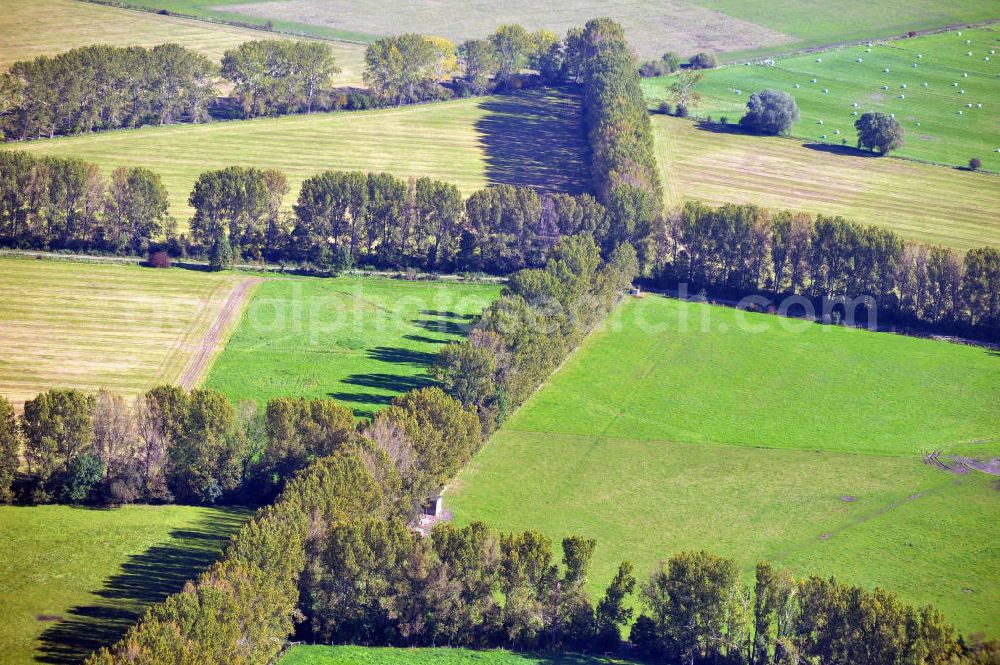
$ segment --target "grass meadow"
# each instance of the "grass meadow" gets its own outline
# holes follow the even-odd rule
[[[701,117],[726,115],[735,124],[743,114],[750,94],[769,87],[792,94],[801,112],[800,121],[792,127],[791,135],[809,141],[815,148],[856,146],[855,114],[874,111],[894,114],[905,130],[906,146],[892,154],[923,161],[965,167],[972,156],[982,159],[982,168],[1000,173],[1000,54],[1000,30],[997,26],[873,44],[869,51],[867,46],[854,46],[776,60],[774,66],[740,64],[706,72],[697,89],[702,98],[693,111]],[[654,105],[666,95],[672,76],[644,80],[645,93]],[[992,183],[994,193],[1000,184]]]
[[[922,453],[941,449],[971,456],[1000,455],[1000,356],[983,348],[809,323],[715,306],[650,297],[626,302],[493,437],[447,492],[446,502],[461,524],[477,519],[502,529],[537,529],[557,540],[573,533],[598,539],[591,589],[596,596],[610,580],[620,560],[631,559],[643,575],[659,560],[684,549],[705,549],[737,559],[749,577],[757,560],[771,560],[802,576],[815,573],[854,583],[887,587],[911,602],[936,604],[963,630],[1000,635],[1000,505],[993,478],[977,472],[954,474],[923,464]]]
[[[985,245],[1000,246],[1000,177],[889,158],[878,158],[852,152],[842,152],[788,138],[758,136],[720,131],[718,126],[708,126],[684,119],[659,115],[653,117],[656,152],[668,205],[679,206],[688,200],[698,200],[714,204],[751,202],[772,209],[788,209],[813,214],[840,215],[861,223],[885,226],[912,240],[964,249]]]
[[[768,53],[947,26],[996,18],[995,10],[980,0],[925,0],[918,5],[902,0],[887,0],[877,3],[849,0],[832,3],[749,0],[677,0],[667,3],[650,0],[580,0],[542,4],[516,0],[501,5],[482,2],[408,0],[394,3],[392,12],[381,11],[381,6],[368,0],[359,3],[342,0],[126,0],[131,5],[168,10],[215,20],[232,20],[262,24],[269,19],[275,28],[341,39],[366,41],[380,35],[414,32],[441,35],[457,41],[485,36],[503,23],[520,23],[530,29],[547,28],[560,34],[595,17],[609,16],[622,23],[630,42],[643,57],[656,57],[668,49],[686,56],[705,50],[742,55],[749,53]]]
[[[366,277],[272,279],[261,284],[232,337],[210,371],[204,386],[222,391],[233,399],[252,399],[262,403],[274,397],[331,397],[353,410],[357,417],[368,417],[398,394],[432,383],[427,371],[441,345],[464,336],[470,323],[499,295],[499,286],[487,284],[406,281]]]
[[[548,653],[541,655],[521,654],[500,650],[480,651],[446,648],[390,648],[347,646],[301,646],[292,647],[280,661],[280,665],[353,665],[364,662],[368,665],[628,665],[628,661],[605,657],[555,653]]]
[[[75,0],[0,0],[0,14],[3,18],[4,28],[0,35],[0,70],[5,70],[15,61],[35,58],[42,55],[54,55],[76,47],[98,44],[151,47],[165,43],[176,43],[202,53],[216,62],[221,61],[223,52],[246,41],[281,37],[261,31],[141,11],[128,10]],[[364,66],[364,48],[358,45],[331,43],[336,60],[343,71],[335,78],[339,85],[362,85],[361,76]]]
[[[288,175],[291,188],[286,201],[290,208],[304,179],[326,170],[356,170],[391,173],[404,178],[425,176],[452,182],[466,195],[489,184],[520,184],[575,192],[582,191],[588,178],[585,140],[577,96],[556,91],[537,91],[514,97],[473,98],[374,111],[323,113],[250,120],[190,124],[122,130],[4,145],[0,149],[21,149],[35,154],[83,158],[99,165],[106,175],[119,166],[144,166],[160,173],[169,192],[172,215],[183,221],[192,213],[186,202],[197,177],[204,171],[234,165],[280,169]]]
[[[159,270],[130,266],[0,257],[0,284],[4,284],[4,297],[0,301],[0,392],[19,407],[23,401],[49,388],[70,387],[91,391],[104,387],[129,396],[160,383],[175,383],[222,310],[230,294],[241,278],[231,274],[215,274],[177,269]]]
[[[155,603],[176,591],[216,559],[227,540],[250,514],[243,510],[168,505],[164,506],[133,506],[104,510],[59,506],[18,507],[0,506],[0,605],[3,609],[4,630],[0,631],[0,650],[4,664],[17,665],[38,662],[63,663],[78,662],[98,647],[113,643]]]

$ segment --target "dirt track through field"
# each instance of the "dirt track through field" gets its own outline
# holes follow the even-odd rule
[[[244,303],[251,292],[263,279],[259,278],[248,278],[241,281],[232,289],[225,303],[214,322],[193,352],[179,379],[180,386],[186,390],[192,389],[205,374],[220,345],[225,339],[242,312]]]

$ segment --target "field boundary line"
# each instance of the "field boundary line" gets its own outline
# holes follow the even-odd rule
[[[264,279],[257,277],[250,277],[239,281],[231,290],[222,308],[198,345],[178,379],[178,384],[186,390],[192,389],[203,379],[215,358],[227,342],[243,313],[244,307],[249,301],[252,294]]]

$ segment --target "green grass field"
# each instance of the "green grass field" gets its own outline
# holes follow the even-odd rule
[[[770,209],[788,209],[813,214],[840,215],[861,223],[887,226],[906,238],[963,249],[985,245],[1000,246],[1000,177],[993,174],[976,173],[888,158],[878,158],[818,150],[795,139],[720,132],[685,119],[659,115],[653,117],[656,152],[669,206],[679,206],[689,199],[713,203],[754,203]]]
[[[561,34],[593,17],[611,16],[622,24],[632,45],[645,57],[658,56],[667,49],[686,55],[705,50],[737,54],[772,52],[942,27],[997,18],[996,8],[981,0],[925,0],[917,5],[903,0],[885,0],[879,3],[845,0],[836,3],[748,0],[677,0],[667,3],[650,0],[581,0],[541,4],[518,0],[501,5],[478,2],[410,0],[393,3],[393,12],[383,12],[377,3],[340,0],[123,0],[130,5],[165,9],[215,20],[231,20],[258,23],[271,20],[276,28],[328,37],[365,41],[377,35],[417,32],[442,35],[458,41],[487,35],[502,23],[521,23],[530,29],[547,28]]]
[[[65,506],[0,507],[0,604],[3,608],[3,628],[0,632],[0,660],[10,665],[37,662],[77,662],[100,646],[113,643],[153,604],[176,591],[216,559],[228,538],[250,514],[242,510],[172,506],[132,506],[109,510],[95,510]]]
[[[98,164],[106,174],[119,166],[145,166],[161,174],[170,196],[172,214],[182,221],[190,216],[187,200],[196,178],[204,171],[234,165],[280,169],[288,175],[291,189],[286,203],[293,204],[303,179],[327,170],[386,171],[405,178],[428,176],[457,184],[465,195],[490,184],[521,184],[574,192],[581,191],[587,179],[586,147],[577,97],[555,91],[540,91],[513,97],[476,98],[374,111],[327,113],[241,121],[149,127],[3,145],[1,149],[22,149],[37,155],[76,156]]]
[[[463,649],[437,648],[370,648],[354,646],[295,646],[279,661],[281,665],[354,665],[358,663],[369,665],[575,665],[627,665],[627,661],[605,657],[567,654],[546,654],[537,656],[501,651],[478,651]]]
[[[48,388],[71,387],[90,391],[105,387],[130,397],[158,383],[176,383],[203,342],[241,278],[235,275],[206,273],[178,269],[156,270],[134,266],[87,264],[73,262],[0,257],[0,283],[5,287],[0,306],[0,393],[18,405]]]
[[[698,89],[703,98],[694,109],[699,117],[726,115],[734,123],[743,115],[748,97],[755,91],[770,88],[786,91],[796,99],[802,119],[792,128],[792,135],[822,146],[856,145],[855,112],[877,111],[894,114],[905,130],[906,146],[894,153],[912,159],[964,167],[973,156],[982,159],[983,169],[1000,172],[1000,54],[1000,27],[952,32],[873,45],[870,54],[863,45],[777,60],[775,66],[736,65],[707,72]],[[666,95],[672,77],[645,80],[644,89],[653,106]]]
[[[464,336],[467,324],[495,299],[500,291],[497,285],[436,282],[413,282],[367,277],[343,279],[273,279],[263,283],[245,311],[241,322],[209,373],[205,386],[222,391],[234,399],[248,398],[262,402],[275,397],[332,397],[352,409],[358,417],[369,416],[398,394],[431,382],[426,372],[441,344]]]
[[[4,18],[4,29],[0,33],[0,70],[5,70],[15,61],[29,59],[42,55],[54,55],[76,47],[97,44],[152,47],[164,43],[176,43],[202,53],[217,62],[221,60],[223,52],[246,41],[281,37],[261,31],[151,13],[114,8],[77,0],[0,0],[0,13]],[[333,42],[331,47],[342,72],[336,78],[338,85],[361,85],[364,51],[362,46]]]
[[[631,559],[643,575],[659,559],[685,549],[703,548],[737,559],[747,573],[763,558],[790,567],[795,574],[835,575],[844,581],[893,589],[910,602],[937,604],[962,630],[1000,634],[1000,494],[992,489],[997,479],[978,472],[954,474],[923,464],[922,453],[938,449],[974,456],[1000,455],[1000,355],[980,348],[744,313],[727,308],[649,297],[626,302],[492,439],[448,491],[446,502],[460,524],[479,519],[501,529],[537,529],[556,539],[575,533],[599,540],[591,586],[595,595],[609,582],[620,559]]]

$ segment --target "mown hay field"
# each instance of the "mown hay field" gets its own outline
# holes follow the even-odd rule
[[[172,215],[183,222],[193,213],[186,203],[197,177],[205,171],[235,165],[279,169],[288,175],[291,190],[285,202],[291,206],[304,179],[327,170],[387,172],[403,178],[427,176],[456,184],[465,195],[490,184],[520,184],[573,192],[581,191],[587,181],[586,145],[577,95],[551,90],[530,92],[517,96],[474,98],[372,111],[321,113],[251,120],[149,127],[3,145],[0,149],[26,150],[32,154],[82,158],[99,165],[106,175],[119,166],[145,166],[160,174],[169,192]]]
[[[594,595],[611,580],[619,560],[632,560],[643,575],[660,559],[686,549],[706,549],[736,559],[748,576],[759,559],[789,567],[797,576],[815,574],[892,590],[911,603],[935,603],[960,629],[1000,636],[1000,507],[993,477],[975,470],[958,475],[923,463],[922,454],[937,450],[983,459],[1000,454],[1000,355],[983,348],[817,324],[652,296],[625,303],[490,440],[447,492],[446,502],[460,524],[479,519],[501,529],[537,529],[557,540],[573,533],[598,539],[591,585]]]
[[[560,34],[595,17],[610,16],[622,24],[633,47],[644,57],[657,57],[668,49],[686,56],[705,50],[736,54],[784,51],[833,43],[986,20],[998,17],[994,8],[980,0],[925,0],[918,5],[902,0],[884,0],[878,3],[844,0],[836,3],[750,0],[613,0],[609,1],[585,0],[541,4],[519,0],[503,3],[413,0],[394,2],[391,13],[369,0],[350,2],[343,0],[126,0],[130,5],[157,8],[218,20],[232,20],[262,24],[270,19],[276,28],[328,37],[365,41],[380,35],[414,32],[442,35],[458,41],[485,36],[503,23],[519,23],[531,29],[546,28]]]
[[[889,227],[908,239],[963,249],[986,245],[1000,246],[1000,176],[915,163],[910,161],[828,151],[793,139],[724,132],[688,120],[664,116],[653,117],[657,156],[669,206],[679,206],[689,199],[713,203],[754,203],[770,209],[788,209],[813,214],[840,215],[858,222]]]
[[[442,344],[464,337],[473,321],[499,295],[500,286],[492,284],[420,281],[416,282],[369,277],[271,279],[261,285],[246,309],[240,323],[208,375],[204,386],[222,391],[234,400],[251,399],[263,403],[275,397],[333,398],[353,410],[357,417],[368,417],[401,393],[433,383],[429,371]]]
[[[51,56],[78,47],[96,44],[151,47],[165,43],[176,43],[202,53],[218,63],[224,52],[246,41],[286,37],[262,31],[159,14],[111,7],[78,0],[0,0],[0,14],[3,18],[4,27],[0,34],[0,70],[6,70],[14,61],[30,59],[43,55]],[[364,48],[360,45],[330,42],[341,71],[336,80],[339,85],[360,85],[364,62]]]
[[[44,662],[57,663],[80,662],[95,649],[113,643],[153,605],[181,588],[217,558],[228,539],[250,514],[244,510],[170,505],[160,506],[130,506],[108,510],[53,505],[29,507],[0,506],[0,604],[3,608],[3,628],[0,632],[0,647],[3,662],[12,665]]]
[[[156,384],[176,382],[226,304],[231,293],[242,278],[229,274],[215,274],[177,269],[160,270],[130,266],[0,257],[0,283],[5,287],[0,306],[0,392],[19,407],[24,401],[49,388],[68,387],[91,391],[104,387],[130,397]]]
[[[776,60],[773,66],[739,64],[706,72],[703,80],[695,89],[703,96],[692,112],[699,117],[726,116],[735,124],[743,114],[750,94],[763,89],[778,89],[793,96],[802,113],[799,122],[792,127],[791,134],[808,142],[816,149],[832,150],[856,146],[855,120],[865,112],[876,111],[894,115],[905,131],[905,146],[891,154],[918,160],[965,168],[972,157],[980,158],[983,169],[1000,173],[1000,54],[1000,28],[995,27],[954,31],[929,36],[873,43],[873,47],[855,46]],[[645,80],[644,90],[654,107],[659,99],[667,98],[673,76]],[[1000,189],[1000,181],[992,181],[993,193]]]

